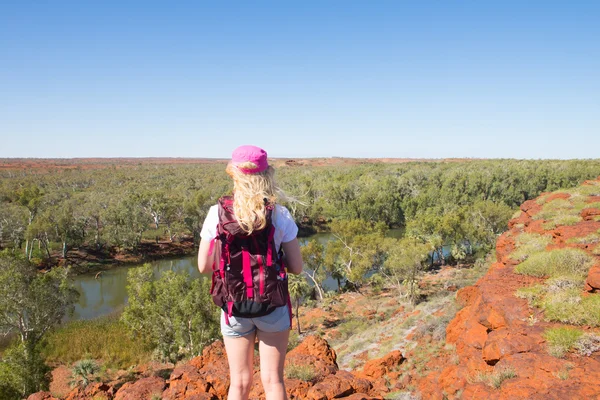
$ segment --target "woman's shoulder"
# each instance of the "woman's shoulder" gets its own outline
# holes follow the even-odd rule
[[[279,204],[275,204],[274,213],[274,214],[278,216],[282,216],[288,218],[292,218],[290,213],[288,209],[284,206]]]

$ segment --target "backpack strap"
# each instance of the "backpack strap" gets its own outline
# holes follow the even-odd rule
[[[242,272],[244,281],[246,288],[246,295],[248,299],[254,298],[253,287],[253,280],[251,266],[251,259],[250,254],[247,248],[247,245],[242,245]]]
[[[273,254],[274,250],[273,247],[275,246],[274,242],[275,226],[271,224],[269,232],[268,241],[268,245],[266,259],[266,265],[270,267],[271,266],[273,266]]]

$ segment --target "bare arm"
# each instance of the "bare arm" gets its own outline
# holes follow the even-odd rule
[[[198,268],[200,273],[205,274],[210,274],[212,271],[212,266],[214,262],[215,258],[215,254],[217,250],[218,246],[214,246],[212,254],[209,254],[211,240],[201,239],[198,254]]]
[[[294,239],[288,242],[281,244],[285,255],[286,266],[289,272],[297,275],[301,273],[303,269],[303,262],[299,243],[296,237]]]

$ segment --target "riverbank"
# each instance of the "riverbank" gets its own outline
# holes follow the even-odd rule
[[[117,267],[132,265],[138,265],[147,262],[162,260],[175,259],[194,255],[197,250],[197,246],[194,242],[193,237],[184,236],[172,242],[167,239],[151,240],[143,239],[139,245],[136,253],[113,248],[97,250],[92,248],[83,247],[72,250],[67,253],[66,259],[59,258],[58,254],[54,254],[47,260],[40,262],[39,267],[40,271],[46,271],[56,266],[70,266],[75,275],[86,274],[105,271]]]

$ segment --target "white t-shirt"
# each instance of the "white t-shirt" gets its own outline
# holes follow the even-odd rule
[[[296,238],[298,230],[296,224],[289,211],[286,207],[276,204],[272,216],[272,222],[275,228],[274,241],[278,252],[282,242],[286,243]],[[203,240],[212,240],[216,235],[216,228],[218,224],[218,205],[215,205],[210,208],[203,225],[200,235]]]

